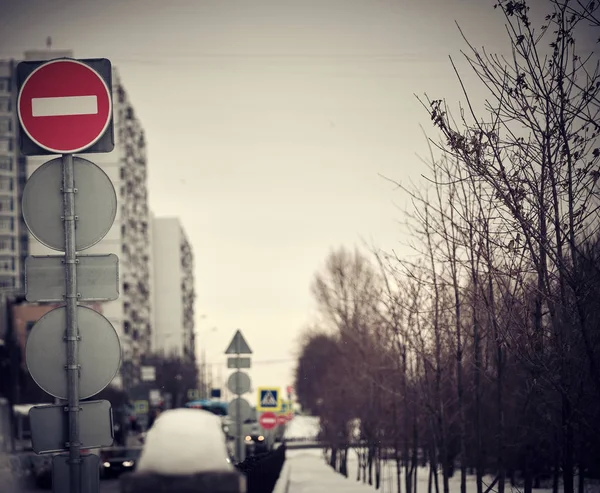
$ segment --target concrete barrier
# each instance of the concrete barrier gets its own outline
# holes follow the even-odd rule
[[[236,465],[236,468],[246,476],[247,482],[247,493],[272,493],[281,473],[283,467],[285,463],[286,452],[285,445],[273,451],[247,457],[245,461]]]

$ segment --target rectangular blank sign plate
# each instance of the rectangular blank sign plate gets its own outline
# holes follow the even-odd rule
[[[81,455],[82,462],[81,467],[81,486],[80,493],[99,493],[100,487],[99,473],[100,471],[100,457],[91,453],[90,455]],[[69,458],[68,454],[61,454],[53,457],[52,466],[52,487],[53,493],[70,493],[70,474],[69,470],[70,466],[68,462]]]
[[[251,361],[250,357],[231,357],[227,359],[228,369],[247,369],[251,368]]]
[[[65,451],[69,449],[65,445],[68,441],[68,414],[64,409],[66,405],[34,406],[29,413],[31,431],[32,449],[39,454]],[[96,401],[80,401],[80,442],[82,448],[86,449],[113,446],[113,422],[110,402],[105,400]]]
[[[80,295],[79,300],[84,301],[109,301],[116,300],[119,294],[118,258],[114,253],[105,255],[78,255],[76,268],[77,278],[77,291]],[[26,300],[32,302],[61,302],[65,300],[65,271],[64,256],[27,256],[25,265]]]

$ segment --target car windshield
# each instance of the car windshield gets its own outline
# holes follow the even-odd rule
[[[119,449],[114,449],[103,451],[102,455],[103,455],[105,460],[125,458],[130,459],[138,459],[141,454],[141,449],[125,448]]]

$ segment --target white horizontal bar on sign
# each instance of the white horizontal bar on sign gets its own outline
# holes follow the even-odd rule
[[[98,107],[97,96],[91,95],[89,96],[50,97],[42,98],[32,98],[32,117],[61,116],[86,115],[98,114]]]

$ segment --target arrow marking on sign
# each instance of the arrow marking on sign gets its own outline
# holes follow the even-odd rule
[[[62,116],[85,115],[93,115],[98,114],[98,102],[96,94],[87,96],[50,97],[44,98],[32,98],[31,102],[32,106],[32,117]]]

